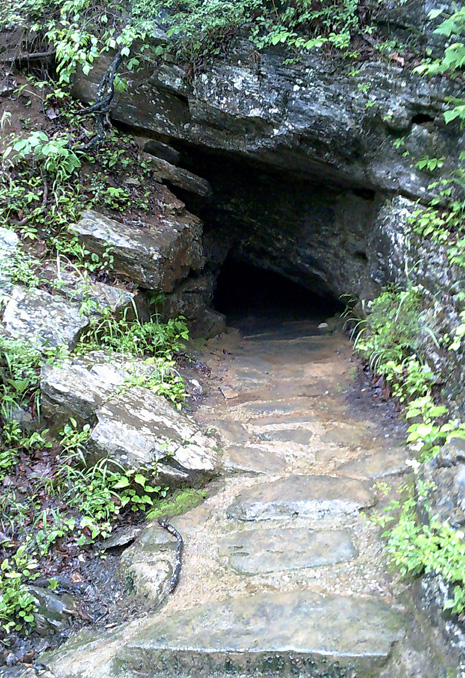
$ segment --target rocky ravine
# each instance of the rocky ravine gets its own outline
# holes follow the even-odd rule
[[[167,594],[167,584],[173,572],[176,541],[156,523],[148,525],[134,544],[121,555],[121,574],[130,578],[139,594],[164,605],[154,614],[99,634],[85,629],[54,654],[42,658],[47,678],[113,678],[201,676],[307,676],[331,678],[440,678],[454,658],[441,656],[437,634],[413,620],[408,596],[390,575],[376,529],[363,515],[376,503],[375,481],[384,480],[395,486],[407,471],[408,452],[397,441],[392,427],[383,426],[380,413],[351,405],[348,396],[354,376],[350,345],[339,333],[327,334],[313,322],[285,322],[271,331],[260,330],[242,339],[233,331],[210,344],[209,364],[213,369],[209,394],[195,417],[203,429],[215,429],[221,441],[220,478],[213,483],[206,503],[171,521],[184,536],[185,546],[180,582],[174,593]]]

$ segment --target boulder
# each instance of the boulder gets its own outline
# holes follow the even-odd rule
[[[71,416],[81,424],[96,423],[95,412],[114,392],[117,388],[122,386],[131,375],[140,375],[142,371],[150,372],[150,368],[142,361],[135,361],[125,356],[118,354],[109,354],[102,351],[96,351],[74,359],[65,361],[60,364],[44,364],[41,371],[42,410],[44,415],[52,421],[55,426],[63,425]]]
[[[138,594],[149,598],[155,605],[162,601],[168,593],[168,585],[173,575],[175,566],[177,542],[168,532],[156,523],[149,523],[134,544],[123,552],[120,562],[120,567],[125,578],[130,580],[133,587]]]
[[[215,474],[217,467],[217,453],[215,449],[215,441],[205,436],[196,424],[164,399],[147,389],[136,386],[115,395],[95,412],[97,423],[91,434],[88,445],[89,456],[93,462],[104,457],[113,460],[123,468],[138,468],[156,465],[162,479],[172,486],[176,483],[185,483],[194,484]]]
[[[187,276],[192,269],[199,269],[203,263],[201,244],[201,221],[184,210],[179,214],[160,213],[158,226],[135,226],[116,221],[91,210],[85,213],[80,221],[69,229],[78,237],[89,250],[102,254],[110,248],[114,261],[115,272],[147,289],[170,293],[178,282]]]
[[[70,300],[80,304],[82,312],[86,315],[98,315],[107,309],[116,314],[128,309],[134,312],[144,311],[142,301],[137,293],[129,291],[122,286],[110,285],[92,280],[88,272],[74,267],[58,266],[56,261],[46,263],[42,270],[42,274],[45,279],[49,280],[58,293]]]
[[[27,289],[16,285],[12,290],[3,315],[3,324],[7,332],[12,336],[21,338],[39,347],[55,347],[62,344],[71,349],[75,346],[82,332],[89,325],[89,319],[81,314],[79,305],[73,302],[63,300],[44,291],[36,289]]]
[[[34,613],[35,628],[38,633],[43,636],[51,633],[63,631],[70,623],[72,617],[78,614],[74,600],[71,595],[65,593],[59,596],[52,591],[48,589],[36,586],[30,586],[28,590],[34,598],[37,607]]]

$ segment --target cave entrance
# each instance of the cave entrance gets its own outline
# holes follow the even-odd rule
[[[228,324],[243,329],[253,326],[274,327],[283,323],[301,320],[312,320],[318,323],[344,310],[344,303],[330,295],[311,290],[277,273],[228,257],[225,262],[218,278],[214,301],[215,309],[226,315]]]

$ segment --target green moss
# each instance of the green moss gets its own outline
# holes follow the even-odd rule
[[[172,517],[183,514],[201,504],[207,496],[206,490],[197,490],[189,488],[182,490],[178,490],[168,499],[160,500],[156,507],[147,514],[148,519],[152,520],[161,517]]]

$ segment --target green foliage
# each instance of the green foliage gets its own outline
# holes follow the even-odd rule
[[[130,311],[126,310],[120,319],[115,318],[110,311],[105,312],[103,316],[93,320],[89,329],[82,337],[81,346],[88,350],[90,345],[94,348],[103,347],[111,351],[116,351],[134,356],[169,356],[173,353],[182,349],[184,341],[188,339],[188,332],[186,324],[182,318],[168,320],[166,323],[159,322],[158,317],[146,323],[141,322],[136,315],[136,320],[129,319]]]
[[[0,23],[30,24],[36,21],[35,28],[43,33],[44,40],[55,49],[60,84],[69,86],[76,70],[80,68],[85,75],[89,73],[95,60],[102,54],[120,50],[125,60],[125,69],[130,71],[140,67],[146,50],[150,48],[152,57],[165,55],[191,63],[198,63],[207,56],[224,54],[232,38],[245,29],[256,49],[280,44],[292,49],[294,53],[326,46],[348,54],[352,37],[363,29],[365,12],[360,12],[360,0],[316,0],[311,3],[305,0],[286,3],[279,0],[134,0],[116,5],[108,0],[42,0],[40,10],[32,0],[25,0],[4,10],[0,18]],[[155,26],[166,36],[155,45],[151,44]],[[117,74],[115,85],[117,91],[123,91],[127,83]]]
[[[44,358],[40,351],[24,340],[19,338],[12,338],[0,333],[0,395],[1,399],[0,410],[0,417],[8,417],[13,409],[31,400],[38,398],[39,388],[39,366],[44,362]]]
[[[33,527],[39,527],[27,541],[27,546],[28,550],[32,550],[40,557],[45,557],[49,555],[50,549],[56,541],[61,539],[69,533],[73,532],[76,522],[74,518],[66,517],[62,516],[59,509],[45,509],[38,514]]]
[[[125,470],[112,461],[103,459],[91,467],[86,467],[84,447],[89,434],[89,429],[78,432],[75,426],[72,420],[63,431],[63,437],[68,453],[60,468],[56,481],[60,494],[70,508],[77,507],[81,515],[79,526],[81,534],[79,544],[102,536],[106,537],[111,533],[112,522],[126,508],[134,512],[145,511],[153,507],[158,497],[166,495],[168,489],[157,483],[158,472],[155,465],[149,469]]]
[[[385,511],[385,515],[377,516],[376,521],[383,526],[389,524],[389,529],[384,532],[383,537],[387,540],[386,548],[393,564],[405,575],[417,576],[426,573],[435,573],[441,575],[452,588],[452,597],[447,600],[444,607],[454,613],[461,614],[465,609],[465,546],[464,533],[433,517],[429,518],[428,522],[420,522],[416,513],[417,499],[404,487],[404,495],[401,499],[392,501]],[[428,511],[427,496],[429,485],[417,480],[417,492],[423,503],[424,508]]]
[[[449,412],[445,406],[436,404],[433,393],[437,378],[429,366],[421,362],[420,357],[427,341],[432,341],[435,345],[440,346],[430,323],[428,311],[424,308],[420,290],[409,285],[405,291],[395,287],[389,288],[373,301],[368,318],[357,326],[356,331],[355,348],[361,357],[367,360],[372,370],[377,374],[382,375],[397,399],[406,406],[406,418],[411,421],[408,431],[407,441],[423,460],[432,459],[439,451],[440,447],[452,437],[460,434],[465,428],[458,420],[449,418]]]
[[[372,370],[387,377],[391,381],[397,381],[397,366],[401,366],[403,374],[405,360],[420,353],[422,342],[426,335],[431,336],[432,331],[428,323],[427,313],[422,307],[422,297],[420,291],[411,285],[405,290],[392,286],[387,288],[372,302],[368,319],[360,322],[356,329],[355,347],[358,353],[368,361]]]
[[[34,131],[27,137],[13,140],[12,145],[7,147],[3,155],[3,161],[10,160],[13,164],[20,163],[26,163],[31,160],[60,183],[69,179],[77,169],[81,167],[81,162],[76,152],[70,146],[68,137],[64,135],[49,138],[47,134],[41,131]]]
[[[465,8],[463,7],[447,18],[436,28],[435,33],[444,36],[447,40],[445,51],[441,58],[428,61],[415,69],[417,72],[424,73],[431,75],[442,74],[446,74],[452,77],[461,76],[465,69]],[[465,121],[465,100],[452,98],[448,100],[453,106],[443,114],[447,123],[457,120],[462,122]],[[430,19],[435,19],[445,14],[442,9],[431,10],[430,15]]]
[[[76,351],[81,352],[102,348],[137,358],[145,358],[145,370],[141,370],[127,379],[124,389],[137,385],[150,389],[179,405],[185,400],[184,382],[177,372],[173,354],[184,350],[184,343],[188,338],[188,330],[183,318],[171,319],[162,324],[156,316],[151,321],[144,323],[137,318],[131,321],[127,310],[120,319],[115,318],[110,311],[105,311],[102,316],[92,320],[89,328],[82,337]]]
[[[27,583],[39,575],[33,571],[37,566],[37,562],[26,553],[26,546],[23,545],[10,557],[4,559],[0,566],[0,625],[7,634],[13,631],[17,631],[33,626],[35,606],[34,598],[28,590]]]

